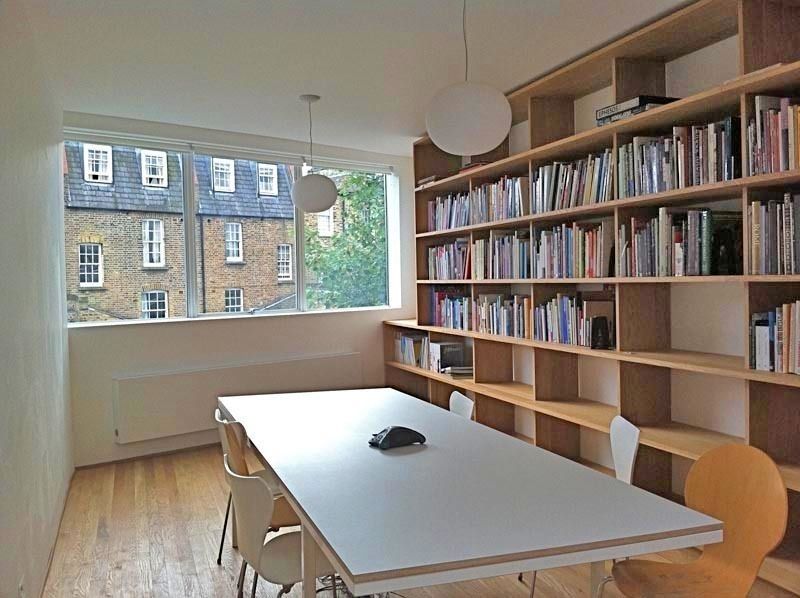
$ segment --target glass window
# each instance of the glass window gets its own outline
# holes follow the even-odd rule
[[[103,266],[102,245],[98,243],[83,243],[79,245],[79,286],[84,288],[89,287],[102,287],[103,283]]]
[[[278,194],[278,169],[277,165],[258,163],[258,175],[259,195],[269,195],[273,196]]]
[[[229,159],[213,158],[213,179],[214,191],[231,193],[235,192],[235,174],[234,161]]]
[[[289,244],[280,244],[277,248],[277,277],[279,281],[288,281],[292,280],[292,246]]]
[[[112,165],[112,147],[107,145],[84,144],[83,148],[84,180],[88,182],[109,183],[113,182]]]
[[[141,154],[142,158],[142,184],[146,186],[155,187],[168,187],[167,158],[166,152],[150,150],[142,150]]]
[[[372,172],[327,169],[316,171],[333,179],[337,186],[339,197],[326,218],[323,214],[307,215],[304,239],[306,298],[308,309],[327,309],[386,305],[388,301],[388,262],[386,224],[386,175]]]
[[[162,319],[168,317],[168,292],[161,290],[146,291],[141,293],[141,317],[144,319]]]
[[[225,304],[224,311],[229,313],[234,312],[243,312],[243,290],[238,288],[233,288],[231,289],[225,289]]]
[[[242,228],[241,223],[229,222],[225,224],[225,257],[227,262],[239,262],[243,261],[242,244]]]
[[[143,267],[165,267],[164,234],[163,221],[154,219],[147,219],[142,222]]]

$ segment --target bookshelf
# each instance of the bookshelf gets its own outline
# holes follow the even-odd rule
[[[428,230],[428,202],[449,193],[465,193],[506,176],[528,176],[530,181],[538,168],[551,162],[575,160],[610,148],[612,155],[612,177],[616,176],[617,149],[637,135],[665,135],[676,125],[705,124],[734,114],[744,125],[754,112],[754,97],[759,94],[785,96],[800,95],[800,11],[791,0],[701,0],[626,35],[509,93],[514,123],[529,122],[530,148],[510,155],[508,142],[484,158],[489,163],[461,172],[461,157],[445,154],[424,137],[413,146],[415,181],[434,175],[438,178],[415,188],[417,319],[384,322],[386,383],[445,408],[451,390],[459,389],[476,400],[476,421],[609,474],[608,469],[581,456],[581,429],[608,435],[610,420],[620,413],[642,428],[641,445],[634,484],[677,500],[673,487],[673,456],[694,461],[711,448],[728,443],[748,443],[766,451],[777,461],[790,494],[790,522],[784,542],[765,562],[760,576],[790,591],[800,594],[800,375],[749,369],[749,315],[800,298],[800,275],[757,275],[749,273],[747,206],[756,198],[800,191],[800,170],[781,171],[614,200],[615,183],[608,201],[442,230]],[[527,232],[532,242],[543,227],[612,219],[615,233],[633,215],[655,215],[659,207],[717,206],[732,206],[744,215],[742,274],[638,277],[564,278],[484,279],[430,280],[427,249],[459,239],[480,240],[494,230]],[[535,307],[561,293],[586,289],[586,285],[615,294],[614,345],[605,350],[433,325],[432,297],[436,289],[448,289],[475,300],[481,292],[528,296]],[[610,86],[613,101],[619,102],[641,94],[666,95],[666,63],[733,36],[738,36],[738,77],[679,100],[603,126],[576,133],[574,119],[575,99]],[[669,300],[675,285],[720,285],[734,286],[744,318],[731,324],[741,328],[743,341],[738,355],[681,350],[672,347],[670,319],[681,317]],[[673,371],[739,381],[744,387],[744,435],[733,435],[673,420],[671,387]],[[464,341],[472,353],[474,376],[454,377],[394,360],[395,335],[410,332],[426,335],[432,341]],[[604,403],[581,396],[580,359],[598,358],[616,371],[615,404]],[[517,409],[531,414],[533,435],[521,435],[514,426]],[[530,383],[518,378],[514,369],[521,358],[530,370]],[[748,155],[743,133],[740,153],[743,165]],[[615,263],[619,263],[619,248],[614,245]]]

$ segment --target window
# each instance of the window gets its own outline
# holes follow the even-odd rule
[[[289,244],[279,244],[277,248],[277,279],[280,281],[292,281],[292,246]]]
[[[144,267],[165,267],[163,220],[147,219],[142,222],[142,240],[143,262]]]
[[[157,187],[168,187],[167,161],[167,155],[165,151],[142,150],[141,155],[142,184],[146,186]]]
[[[111,146],[106,145],[84,144],[83,149],[84,180],[88,182],[107,183],[112,183],[113,179],[112,168],[112,150]]]
[[[259,195],[278,195],[278,178],[277,180],[278,169],[277,165],[258,163],[258,181]]]
[[[102,245],[98,243],[84,243],[79,245],[79,286],[85,288],[98,287],[102,287],[103,283],[103,262]]]
[[[242,227],[241,223],[233,222],[229,222],[224,225],[225,245],[225,257],[227,262],[243,262],[242,241]]]
[[[162,319],[168,317],[168,292],[161,290],[141,292],[141,317],[144,319]]]
[[[229,159],[212,158],[213,174],[213,183],[214,191],[232,193],[235,191],[235,180],[234,161]]]
[[[317,214],[317,227],[319,236],[324,237],[330,237],[333,233],[333,207],[332,207],[325,211]]]
[[[243,312],[243,290],[240,288],[233,288],[231,289],[225,289],[224,301],[225,301],[224,311],[229,313],[234,312]]]

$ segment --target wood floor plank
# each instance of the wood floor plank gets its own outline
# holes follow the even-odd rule
[[[127,598],[233,597],[241,560],[238,552],[231,548],[229,533],[225,543],[222,566],[216,566],[217,549],[228,492],[218,447],[205,447],[197,450],[76,471],[69,493],[51,567],[43,596],[54,598],[79,596]],[[403,591],[392,598],[526,598],[529,592],[528,586],[519,583],[514,575]],[[580,565],[538,572],[536,594],[537,598],[588,598],[589,565]],[[793,595],[759,580],[751,591],[750,598],[788,598]],[[694,557],[689,551],[671,551],[651,558],[681,562]],[[276,598],[279,587],[259,581],[257,598]],[[612,586],[608,586],[605,598],[619,598],[621,594]],[[298,584],[287,597],[300,598],[301,589]],[[247,574],[248,596],[252,576]]]

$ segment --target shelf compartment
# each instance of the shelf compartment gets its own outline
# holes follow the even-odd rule
[[[745,439],[734,436],[677,422],[670,422],[664,424],[649,426],[641,426],[640,444],[647,446],[672,454],[684,457],[692,460],[696,460],[709,450],[729,443],[743,444]]]
[[[577,398],[578,399],[550,400],[536,400],[533,405],[534,411],[568,422],[584,427],[609,434],[610,422],[617,413],[617,409],[613,406],[595,401]]]

